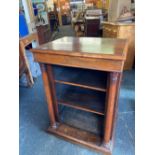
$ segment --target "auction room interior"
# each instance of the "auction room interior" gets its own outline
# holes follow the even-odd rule
[[[135,0],[19,0],[19,116],[19,133],[20,137],[19,141],[20,155],[135,155]]]

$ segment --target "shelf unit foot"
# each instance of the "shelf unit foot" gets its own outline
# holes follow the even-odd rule
[[[112,144],[110,140],[108,143],[102,142],[101,146],[102,146],[110,150],[113,150],[111,148]]]
[[[57,129],[59,125],[60,124],[56,122],[56,123],[52,125],[51,124],[49,128],[56,129]]]

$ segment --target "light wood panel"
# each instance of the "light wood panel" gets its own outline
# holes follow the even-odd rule
[[[103,37],[110,38],[114,38],[127,39],[128,41],[127,58],[124,65],[124,70],[128,70],[132,69],[135,57],[135,24],[133,23],[122,23],[108,22],[104,22],[103,25]]]

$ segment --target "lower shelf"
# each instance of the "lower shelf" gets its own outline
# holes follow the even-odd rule
[[[93,113],[100,115],[104,115],[105,103],[105,93],[101,92],[95,92],[91,90],[83,89],[77,88],[79,87],[68,86],[64,86],[64,89],[60,89],[63,90],[57,95],[58,99],[58,103],[66,106],[81,110]]]
[[[50,127],[48,128],[48,132],[52,133],[56,135],[66,139],[77,144],[80,144],[87,147],[92,149],[98,151],[106,153],[110,153],[111,152],[110,149],[108,149],[102,145],[102,138],[99,136],[92,133],[77,129],[77,128],[72,127],[62,123],[61,124],[60,123],[56,129]]]
[[[80,110],[74,109],[66,106],[65,105],[59,114],[61,123],[66,124],[73,127],[77,128],[77,129],[86,131],[94,134],[100,136],[98,137],[103,137],[104,125],[104,116],[98,115],[93,113],[87,112]]]

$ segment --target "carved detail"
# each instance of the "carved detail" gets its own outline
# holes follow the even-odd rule
[[[57,128],[59,124],[55,123],[54,124],[50,126],[54,129],[56,129]]]
[[[111,73],[110,77],[111,76],[110,80],[111,78],[112,82],[116,82],[118,79],[118,77],[119,73]]]

